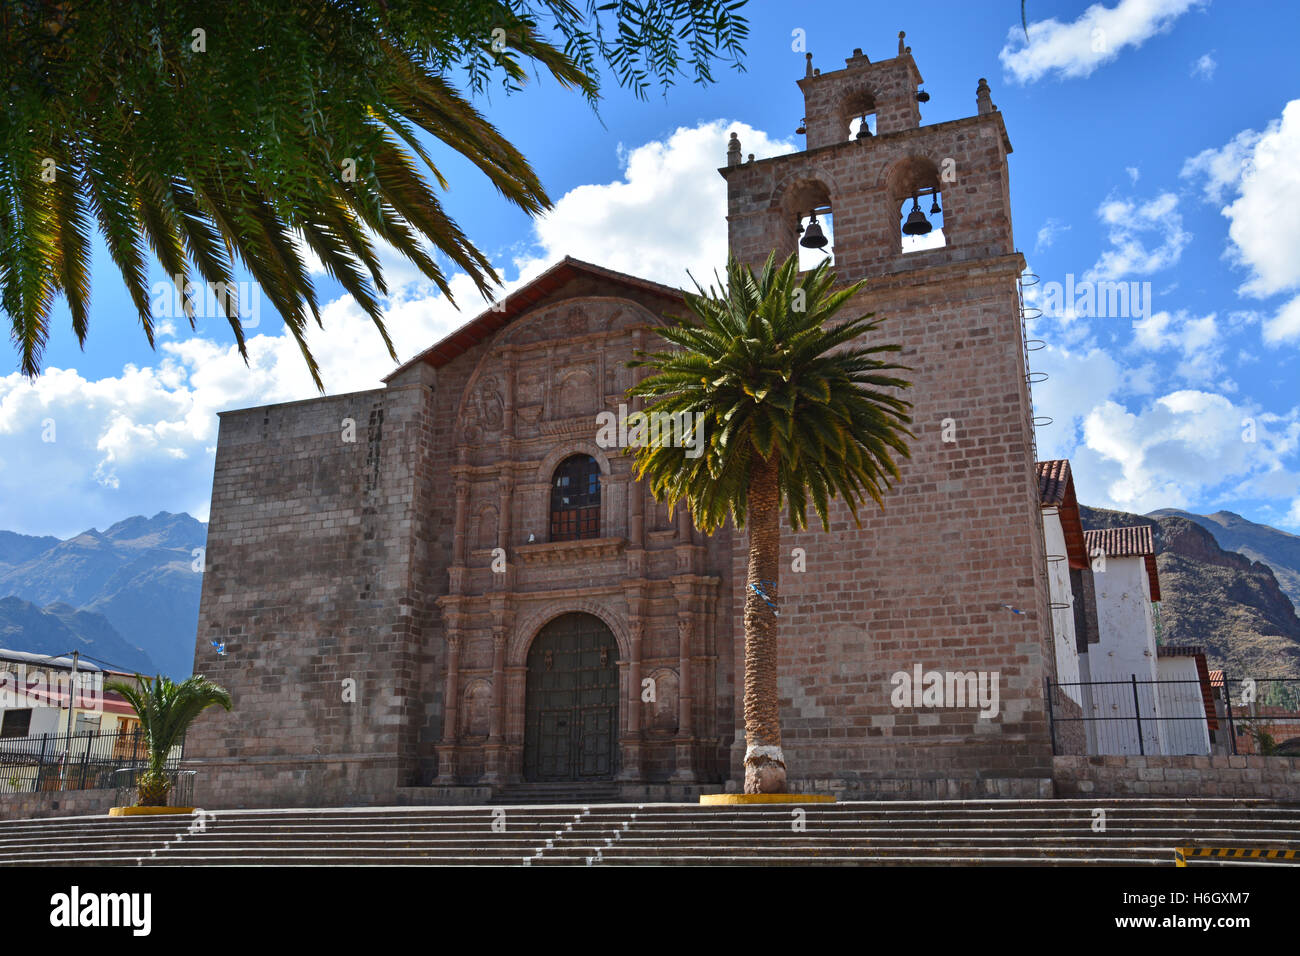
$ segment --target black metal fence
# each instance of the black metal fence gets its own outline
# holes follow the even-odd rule
[[[0,793],[93,789],[116,787],[115,770],[145,768],[148,763],[147,743],[139,729],[124,733],[46,734],[0,739]],[[173,748],[164,767],[175,771],[183,757],[184,741]]]
[[[1133,755],[1283,754],[1300,756],[1300,678],[1225,678],[1208,684],[1198,679],[1140,680],[1132,674],[1129,680],[1062,683],[1046,681],[1046,694],[1054,754]]]

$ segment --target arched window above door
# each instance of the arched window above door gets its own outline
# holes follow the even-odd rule
[[[600,465],[591,455],[580,454],[571,456],[560,463],[552,477],[550,508],[550,541],[565,541],[600,537]]]

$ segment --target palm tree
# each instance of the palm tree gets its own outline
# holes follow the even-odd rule
[[[204,709],[218,703],[228,711],[232,709],[231,695],[222,687],[197,674],[178,684],[162,675],[153,678],[136,675],[137,684],[118,681],[106,684],[105,689],[118,693],[130,703],[135,710],[145,735],[149,763],[138,784],[138,806],[165,806],[170,784],[164,769],[170,750],[184,737],[188,728]]]
[[[229,322],[240,354],[248,358],[233,276],[241,263],[294,335],[317,387],[324,388],[305,336],[311,319],[322,320],[307,253],[312,254],[371,318],[395,361],[379,298],[387,293],[375,240],[392,245],[451,300],[446,266],[462,270],[485,296],[500,282],[490,262],[444,208],[433,186],[449,188],[442,168],[453,155],[480,170],[505,200],[534,217],[552,203],[526,158],[470,102],[499,77],[508,92],[520,88],[537,69],[597,104],[599,64],[608,64],[620,84],[642,97],[656,79],[666,87],[689,68],[697,82],[711,81],[710,63],[726,59],[739,68],[748,27],[734,0],[662,4],[575,5],[566,0],[468,0],[456,3],[398,0],[321,3],[275,0],[254,4],[215,4],[202,0],[97,4],[17,0],[0,7],[0,80],[7,102],[0,114],[0,309],[7,314],[23,373],[39,375],[56,295],[65,296],[76,336],[84,347],[90,317],[92,232],[97,228],[127,288],[148,343],[155,343],[147,272],[151,252],[184,296],[190,282]]]
[[[869,497],[882,507],[882,495],[899,475],[893,455],[908,456],[909,404],[895,393],[911,384],[889,373],[907,368],[877,358],[901,346],[859,342],[883,322],[869,314],[828,327],[827,323],[862,289],[863,281],[835,290],[835,276],[824,263],[800,275],[795,254],[779,265],[772,254],[759,274],[730,259],[725,292],[696,286],[698,293],[684,296],[693,318],[656,331],[677,349],[653,353],[630,364],[655,370],[629,393],[653,398],[647,414],[691,415],[702,452],[672,445],[660,429],[658,442],[636,449],[637,477],[649,480],[652,495],[672,507],[684,499],[697,528],[708,534],[718,529],[730,516],[739,529],[749,524],[749,545],[744,612],[745,644],[745,793],[777,793],[787,789],[779,719],[777,617],[782,507],[793,529],[804,529],[808,497],[825,531],[830,529],[830,499],[842,497],[859,526],[858,505]]]

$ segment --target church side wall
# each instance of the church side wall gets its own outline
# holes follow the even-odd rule
[[[385,801],[414,773],[410,754],[424,714],[419,673],[436,668],[420,636],[428,621],[427,603],[411,587],[420,561],[428,562],[438,532],[418,513],[427,489],[427,436],[432,427],[429,383],[411,385],[223,414],[216,458],[195,670],[231,690],[234,712],[210,709],[193,725],[187,742],[186,765],[198,771],[196,799],[205,808],[366,804]],[[225,642],[225,655],[218,655],[211,641]]]

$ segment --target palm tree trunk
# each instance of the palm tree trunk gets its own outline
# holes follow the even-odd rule
[[[744,717],[747,744],[744,793],[782,793],[786,791],[786,770],[781,744],[778,682],[778,636],[776,611],[777,595],[780,555],[780,519],[778,485],[779,465],[774,454],[772,459],[759,461],[754,469],[748,493],[749,554],[744,611],[745,657]]]

